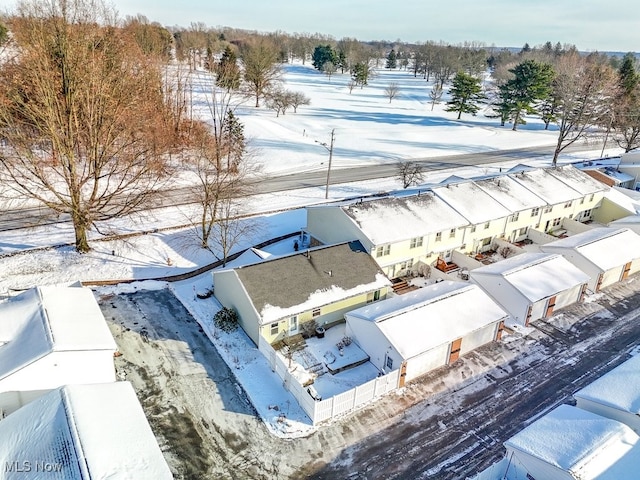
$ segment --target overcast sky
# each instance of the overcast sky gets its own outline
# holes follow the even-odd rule
[[[202,22],[211,27],[224,26],[267,32],[279,30],[289,33],[323,33],[337,38],[354,37],[360,40],[401,40],[407,42],[435,40],[454,44],[465,41],[478,41],[488,45],[520,47],[526,42],[533,46],[542,44],[547,41],[573,44],[583,51],[640,51],[640,11],[635,0],[455,0],[445,1],[415,0],[167,0],[112,0],[122,16],[141,13],[151,20],[167,26],[179,25],[186,27],[193,22]]]

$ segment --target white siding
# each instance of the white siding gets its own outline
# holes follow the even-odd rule
[[[225,307],[234,309],[238,314],[239,320],[239,324],[255,344],[258,345],[259,337],[259,316],[251,304],[245,291],[234,270],[225,270],[223,271],[214,272],[213,276],[214,280],[214,294],[217,300]]]
[[[575,303],[579,300],[582,289],[582,284],[575,286],[572,288],[559,293],[556,297],[556,299],[554,311],[567,306],[571,305]]]
[[[524,325],[529,302],[515,287],[506,281],[502,276],[492,275],[486,275],[477,273],[472,270],[470,274],[472,281],[480,286],[497,303],[502,307],[518,322]]]
[[[313,237],[326,244],[341,243],[347,241],[359,240],[369,253],[374,245],[340,207],[313,207],[307,209],[307,230]]]
[[[387,355],[391,357],[393,361],[393,370],[398,369],[404,360],[394,348],[389,343],[385,336],[374,322],[367,320],[360,319],[356,317],[350,317],[347,312],[345,316],[347,323],[345,333],[346,335],[352,337],[356,344],[369,355],[370,359],[369,361],[381,371],[390,371],[386,367],[385,363]]]
[[[623,266],[618,267],[610,269],[604,272],[602,284],[601,284],[600,288],[604,288],[608,286],[612,285],[616,283],[620,280],[623,270]]]
[[[511,459],[512,464],[507,471],[507,478],[518,478],[518,472],[524,473],[523,479],[527,479],[526,474],[529,473],[535,480],[577,480],[573,475],[555,466],[540,459],[518,450],[507,448],[506,457]]]
[[[544,318],[548,302],[548,299],[544,299],[537,302],[532,305],[531,315],[530,322],[543,318]]]

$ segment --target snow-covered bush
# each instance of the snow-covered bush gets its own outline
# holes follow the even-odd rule
[[[229,333],[235,331],[238,325],[238,315],[234,310],[224,307],[216,313],[214,317],[214,323],[217,328],[225,332]]]

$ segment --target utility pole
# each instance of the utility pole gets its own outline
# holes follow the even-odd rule
[[[331,130],[330,145],[325,144],[327,143],[315,141],[329,151],[329,162],[328,164],[327,175],[325,193],[325,199],[328,199],[329,188],[330,182],[330,177],[332,161],[333,150],[335,137],[335,128]]]

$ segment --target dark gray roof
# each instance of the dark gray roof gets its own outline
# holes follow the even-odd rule
[[[302,251],[296,254],[242,267],[235,269],[257,311],[261,312],[266,305],[288,308],[304,303],[313,292],[330,290],[334,286],[346,290],[375,282],[378,274],[383,273],[358,240],[348,243]]]

